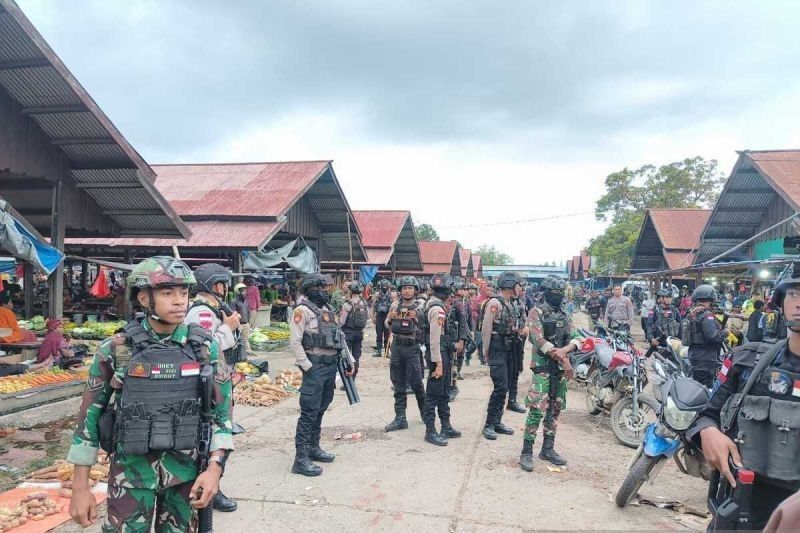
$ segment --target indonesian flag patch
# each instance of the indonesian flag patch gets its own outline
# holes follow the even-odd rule
[[[721,383],[725,383],[727,380],[729,371],[732,366],[732,358],[728,356],[724,361],[720,370],[718,374],[718,379]]]
[[[199,325],[205,329],[209,331],[213,330],[213,315],[211,311],[199,311]]]
[[[182,377],[193,376],[198,376],[200,373],[200,364],[197,362],[192,362],[190,363],[185,363],[181,364],[180,368],[180,372]]]
[[[800,380],[794,380],[792,394],[792,396],[799,397],[800,397]]]

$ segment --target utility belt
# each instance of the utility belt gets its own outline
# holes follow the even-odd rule
[[[329,355],[325,355],[307,354],[307,358],[314,364],[336,364],[340,356],[337,354]]]

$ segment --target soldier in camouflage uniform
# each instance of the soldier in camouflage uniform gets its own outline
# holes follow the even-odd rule
[[[208,506],[217,491],[226,453],[233,449],[230,414],[231,383],[226,364],[218,364],[219,352],[217,345],[200,326],[183,324],[189,302],[189,290],[196,283],[191,270],[183,263],[171,257],[153,257],[138,264],[127,279],[131,297],[144,310],[145,318],[132,320],[118,333],[101,344],[91,365],[75,431],[67,460],[76,465],[69,513],[78,524],[87,527],[96,520],[96,502],[89,489],[89,470],[96,461],[99,449],[113,450],[108,489],[108,511],[103,531],[150,531],[155,517],[155,530],[161,532],[196,531],[198,509]],[[214,396],[212,415],[211,457],[207,471],[199,472],[197,445],[199,429],[200,374],[204,364],[211,364],[214,371]]]
[[[572,378],[572,369],[568,353],[580,347],[579,335],[563,307],[565,282],[558,277],[550,276],[542,282],[543,302],[529,311],[528,320],[532,350],[531,368],[533,372],[533,379],[525,402],[529,410],[526,422],[522,452],[520,458],[520,465],[522,469],[529,472],[533,470],[533,446],[539,426],[543,422],[543,443],[539,458],[550,462],[558,466],[565,465],[567,461],[553,449],[560,411],[566,406],[567,381]]]

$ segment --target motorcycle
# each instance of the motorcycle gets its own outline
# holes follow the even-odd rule
[[[691,375],[691,366],[689,360],[683,353],[685,350],[681,343],[680,339],[673,337],[667,337],[666,342],[666,346],[660,346],[649,349],[645,356],[655,354],[659,356],[650,358],[653,373],[651,377],[652,386],[655,398],[659,404],[662,402],[662,385],[672,378],[682,376],[686,377]]]
[[[612,432],[624,445],[634,448],[638,446],[649,421],[654,418],[658,404],[653,397],[643,392],[648,380],[644,364],[644,356],[636,347],[629,333],[599,326],[597,335],[587,340],[583,347],[593,351],[594,355],[586,380],[587,391],[586,404],[588,412],[593,416],[604,412],[610,415]]]
[[[668,378],[665,373],[662,377],[667,378],[661,388],[662,401],[659,407],[658,421],[647,426],[643,439],[628,466],[628,472],[615,497],[615,503],[620,507],[625,507],[633,498],[646,481],[653,482],[668,458],[673,458],[682,473],[707,480],[711,479],[713,471],[705,461],[701,449],[685,436],[685,432],[689,428],[705,405],[709,397],[709,391],[701,384],[681,374]],[[656,352],[655,356],[661,364],[665,364],[666,359]]]

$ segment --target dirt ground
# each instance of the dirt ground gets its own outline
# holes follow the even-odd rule
[[[453,425],[465,435],[460,439],[451,439],[447,447],[439,448],[423,442],[424,426],[412,401],[408,406],[409,430],[385,434],[382,428],[393,418],[393,402],[388,375],[388,360],[365,353],[357,382],[363,402],[349,407],[344,393],[339,390],[323,422],[322,446],[338,456],[319,478],[307,478],[291,474],[294,430],[299,410],[296,397],[268,408],[236,406],[237,419],[248,431],[236,438],[236,449],[221,485],[225,493],[239,502],[237,513],[214,513],[217,531],[254,530],[334,531],[338,530],[444,532],[547,530],[640,530],[705,529],[705,520],[696,516],[643,504],[617,509],[612,498],[625,475],[633,450],[620,444],[613,435],[605,417],[592,417],[585,411],[584,390],[572,385],[559,427],[556,449],[570,461],[566,470],[554,472],[536,458],[533,474],[521,471],[518,465],[525,414],[506,413],[503,421],[515,428],[517,434],[487,441],[481,435],[491,384],[487,368],[474,364],[464,369],[465,378],[460,384],[461,393],[451,406]],[[657,502],[680,502],[704,510],[705,484],[700,480],[683,475],[669,462],[652,485],[645,485],[640,494]],[[288,353],[269,354],[272,373],[292,365]],[[527,372],[522,375],[520,390],[525,391],[531,379]],[[80,528],[67,525],[57,531],[70,532]],[[357,439],[342,439],[342,435],[361,433]],[[576,320],[585,322],[585,314],[577,313]],[[372,335],[363,343],[372,346]]]

